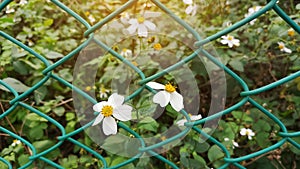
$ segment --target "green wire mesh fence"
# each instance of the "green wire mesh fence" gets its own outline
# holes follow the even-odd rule
[[[63,64],[76,55],[92,41],[134,70],[141,78],[139,82],[140,88],[126,98],[126,102],[136,97],[146,88],[151,91],[151,88],[146,87],[146,83],[158,78],[175,69],[191,61],[199,54],[204,56],[235,79],[241,86],[244,90],[239,94],[244,98],[234,105],[213,115],[192,122],[185,110],[180,111],[188,120],[184,125],[192,129],[200,135],[206,138],[211,142],[218,146],[225,154],[224,163],[220,168],[227,168],[231,165],[241,168],[245,168],[240,162],[259,156],[278,148],[288,141],[290,143],[300,150],[300,145],[293,138],[300,136],[300,131],[293,132],[289,132],[283,123],[275,116],[261,105],[250,97],[272,89],[290,81],[300,76],[300,70],[294,73],[277,81],[259,88],[250,90],[244,80],[223,64],[218,61],[212,54],[202,48],[202,46],[223,36],[237,29],[271,10],[273,10],[300,35],[300,26],[291,19],[277,4],[278,0],[271,0],[259,11],[219,32],[204,39],[191,27],[184,21],[177,16],[162,3],[157,0],[151,0],[155,5],[171,17],[173,20],[181,25],[195,37],[198,41],[194,44],[197,49],[194,53],[175,64],[167,68],[166,70],[149,77],[144,76],[144,72],[102,42],[94,38],[94,32],[110,21],[118,16],[127,9],[131,8],[139,0],[130,0],[121,7],[96,24],[92,26],[85,20],[58,0],[52,0],[50,1],[80,22],[86,29],[84,35],[88,39],[80,45],[74,50],[53,64],[40,54],[8,34],[1,30],[0,35],[4,38],[12,42],[25,50],[43,62],[46,67],[43,71],[44,77],[38,82],[24,93],[20,94],[12,87],[0,79],[0,85],[2,85],[14,95],[14,99],[10,100],[10,108],[0,115],[0,119],[2,120],[18,107],[22,107],[45,119],[54,125],[60,130],[61,134],[57,139],[57,143],[50,148],[38,153],[36,147],[31,143],[25,139],[0,125],[0,131],[7,134],[12,137],[19,140],[29,148],[31,152],[28,163],[19,168],[26,168],[33,164],[35,161],[40,160],[56,168],[64,168],[46,157],[45,156],[64,144],[64,142],[69,142],[78,146],[91,154],[102,162],[103,168],[119,168],[133,162],[146,153],[160,160],[173,168],[179,168],[178,166],[161,155],[155,152],[155,149],[159,148],[167,144],[184,136],[189,130],[184,130],[175,136],[171,137],[153,145],[146,145],[142,137],[128,126],[121,122],[117,123],[119,127],[122,128],[139,140],[141,146],[137,155],[129,159],[114,166],[108,166],[107,162],[103,156],[89,147],[74,139],[76,135],[92,125],[93,121],[90,122],[72,132],[67,133],[64,127],[58,122],[44,113],[23,102],[22,99],[26,98],[50,79],[54,79],[96,105],[97,101],[85,92],[53,73],[53,70]],[[229,152],[223,144],[209,135],[197,126],[201,125],[208,121],[214,120],[226,114],[230,114],[234,110],[246,104],[250,103],[280,126],[280,131],[278,135],[283,138],[275,144],[269,147],[241,157],[232,158]],[[0,5],[1,12],[13,0],[4,0]],[[0,156],[0,161],[6,164],[9,168],[13,168],[11,164]]]

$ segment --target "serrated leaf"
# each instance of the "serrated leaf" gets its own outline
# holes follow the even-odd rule
[[[22,93],[28,90],[29,88],[29,87],[23,84],[23,83],[16,79],[9,77],[2,80],[2,81],[6,83],[19,93]],[[10,92],[8,89],[1,85],[0,84],[0,89],[2,89],[2,90]]]

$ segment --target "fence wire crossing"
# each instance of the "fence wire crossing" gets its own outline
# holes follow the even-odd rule
[[[244,98],[234,105],[224,110],[213,115],[193,122],[189,119],[185,126],[189,126],[195,131],[217,145],[225,153],[224,165],[219,168],[228,168],[231,164],[241,169],[246,168],[239,163],[258,156],[278,148],[288,141],[300,150],[300,145],[292,138],[300,136],[300,131],[294,132],[289,132],[281,121],[261,105],[256,102],[251,96],[267,91],[288,82],[300,76],[300,70],[294,73],[277,81],[257,89],[250,90],[244,80],[227,67],[214,58],[211,54],[202,48],[202,46],[221,37],[235,30],[266,13],[268,11],[273,10],[300,35],[300,26],[291,19],[277,4],[278,0],[270,0],[264,7],[254,14],[237,22],[229,27],[209,37],[202,39],[198,33],[184,21],[174,14],[158,0],[150,0],[154,4],[167,14],[192,34],[198,41],[194,44],[198,49],[191,55],[185,58],[181,61],[166,69],[172,70],[190,61],[199,54],[202,54],[236,80],[244,90],[239,94]],[[179,167],[171,161],[156,153],[154,149],[161,147],[185,135],[187,131],[185,129],[179,134],[154,145],[147,146],[141,136],[123,123],[119,121],[118,126],[131,134],[139,140],[141,144],[140,151],[136,156],[114,166],[108,166],[105,158],[94,150],[73,138],[77,134],[90,127],[93,121],[67,134],[64,127],[59,122],[40,111],[21,101],[27,97],[40,87],[44,85],[49,79],[55,79],[67,87],[72,89],[76,92],[95,104],[96,100],[92,98],[86,93],[55,74],[52,71],[80,52],[83,48],[87,46],[90,41],[95,41],[101,47],[126,64],[138,73],[142,79],[139,83],[141,88],[126,98],[126,102],[138,95],[146,87],[145,83],[162,76],[168,71],[161,72],[146,78],[142,71],[103,43],[93,37],[94,32],[126,10],[132,7],[139,0],[130,0],[121,7],[96,24],[92,26],[79,15],[57,0],[50,1],[73,17],[86,27],[85,36],[88,39],[80,45],[74,50],[58,61],[52,64],[44,57],[16,39],[7,34],[3,31],[0,31],[0,36],[12,42],[30,53],[43,62],[46,67],[43,71],[44,78],[37,83],[24,93],[18,94],[16,90],[0,79],[0,84],[9,90],[14,95],[14,99],[9,102],[11,106],[4,113],[0,114],[0,120],[9,115],[16,107],[20,106],[46,119],[61,131],[61,136],[57,137],[57,143],[50,148],[38,153],[34,145],[29,142],[25,139],[0,125],[0,131],[5,133],[16,139],[20,140],[24,144],[30,149],[32,153],[27,164],[19,168],[28,168],[34,161],[39,160],[43,161],[56,168],[63,168],[62,166],[44,157],[46,155],[59,147],[66,141],[70,142],[84,149],[102,162],[103,168],[118,168],[133,162],[143,155],[143,153],[147,153],[167,164],[171,167],[177,169]],[[280,131],[278,134],[282,139],[274,145],[256,152],[240,157],[232,158],[229,152],[223,144],[203,131],[197,126],[203,124],[207,121],[213,120],[225,114],[229,114],[234,110],[246,104],[250,103],[280,126]],[[1,12],[13,0],[4,0],[0,5]],[[13,168],[11,164],[0,156],[0,161],[6,164],[9,169]],[[180,113],[187,114],[183,109]]]

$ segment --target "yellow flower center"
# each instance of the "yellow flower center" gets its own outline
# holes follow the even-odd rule
[[[160,43],[157,43],[153,45],[153,48],[156,50],[160,50],[162,47]]]
[[[87,86],[85,89],[86,91],[90,91],[92,89],[91,86]]]
[[[169,83],[165,85],[165,90],[170,93],[174,92],[176,89],[174,86]]]
[[[102,87],[101,86],[100,92],[102,93],[106,93],[106,88]]]
[[[145,18],[143,17],[138,17],[137,20],[139,24],[140,22],[140,24],[144,22],[145,20]]]
[[[293,29],[289,29],[288,32],[289,37],[290,36],[294,36],[295,35],[295,31]]]
[[[230,41],[233,40],[233,36],[228,36],[228,40]]]
[[[104,106],[103,106],[101,113],[105,116],[103,117],[110,117],[113,113],[113,107],[108,105]]]
[[[283,44],[279,44],[279,49],[284,49],[285,46]]]
[[[13,139],[13,143],[17,144],[18,142],[19,141],[15,139],[14,141]]]

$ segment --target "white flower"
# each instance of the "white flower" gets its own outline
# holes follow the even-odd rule
[[[200,115],[193,115],[189,114],[191,120],[193,121],[201,119],[203,117],[199,114]],[[179,126],[184,126],[184,123],[187,122],[187,119],[184,118],[184,119],[179,120],[176,124]]]
[[[100,92],[100,98],[107,98],[108,97],[108,93],[111,91],[107,89],[103,86],[101,86],[100,90],[99,94]]]
[[[278,42],[278,46],[281,52],[282,51],[288,53],[292,53],[291,49],[287,48],[283,42]]]
[[[11,144],[13,147],[16,146],[22,142],[19,140],[15,140],[17,139],[13,140],[13,143]]]
[[[195,4],[193,4],[193,0],[183,0],[184,3],[188,5],[190,5],[185,9],[185,13],[189,15],[190,13],[193,17],[196,13],[197,11],[197,5]]]
[[[115,118],[122,121],[127,121],[132,119],[131,115],[132,107],[123,103],[124,101],[124,97],[115,93],[108,98],[108,101],[103,101],[98,103],[93,106],[93,110],[97,112],[99,112],[99,114],[96,118],[92,126],[96,125],[102,121],[103,119],[103,131],[105,135],[117,134],[117,124],[114,118]]]
[[[247,135],[249,140],[253,139],[252,138],[252,136],[255,136],[255,134],[252,130],[247,128],[246,130],[246,128],[242,128],[240,131],[240,134],[243,136]]]
[[[93,15],[90,14],[88,17],[89,21],[92,23],[94,23],[96,20]]]
[[[258,11],[263,7],[261,6],[256,6],[252,7],[248,9],[248,13],[244,15],[246,16],[244,17],[248,17],[252,15]],[[257,19],[254,19],[250,21],[250,25],[253,25],[254,23]]]
[[[177,111],[179,111],[184,108],[183,101],[183,97],[177,92],[176,91],[175,87],[173,86],[169,83],[165,85],[160,84],[155,82],[148,82],[146,85],[154,89],[159,89],[164,91],[160,91],[154,95],[153,100],[154,103],[156,103],[160,104],[161,107],[165,107],[170,101],[171,106]]]
[[[127,29],[130,34],[132,34],[136,32],[137,30],[138,36],[143,37],[147,37],[148,35],[148,29],[154,31],[156,29],[156,25],[152,22],[146,19],[152,16],[150,15],[146,15],[149,13],[145,13],[144,16],[141,16],[137,18],[131,19],[128,22],[130,25]]]
[[[124,57],[131,57],[132,55],[132,51],[130,49],[124,48],[123,48],[120,54]]]
[[[186,8],[185,13],[189,15],[190,13],[193,17],[196,13],[197,11],[197,5],[190,5]]]
[[[22,5],[24,5],[28,3],[28,1],[26,0],[20,0],[19,4]]]
[[[232,142],[232,146],[233,144],[232,148],[234,149],[235,147],[239,147],[239,144],[233,140],[231,140]],[[230,139],[228,138],[224,138],[224,141],[230,141]]]
[[[230,35],[225,35],[227,36],[223,36],[221,37],[222,39],[220,42],[225,45],[227,44],[231,49],[233,46],[238,46],[240,45],[240,41],[239,39],[235,39],[234,37]]]
[[[6,11],[7,14],[15,12],[15,11],[12,7],[11,9],[9,5],[7,5],[5,13]]]

